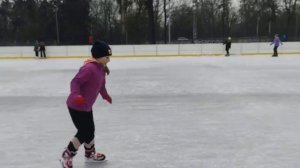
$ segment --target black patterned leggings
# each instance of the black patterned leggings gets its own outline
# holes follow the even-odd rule
[[[94,138],[95,128],[93,117],[93,111],[85,112],[87,111],[79,111],[72,109],[69,107],[68,107],[72,120],[74,124],[77,129],[77,132],[75,136],[79,140],[80,144],[85,143],[89,144]]]

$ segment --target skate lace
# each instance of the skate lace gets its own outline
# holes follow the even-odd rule
[[[96,155],[95,156],[95,152],[91,152],[88,156],[89,157],[87,158],[94,159]]]
[[[97,160],[99,159],[102,160],[99,158],[103,158],[103,154],[97,153],[93,155],[95,156],[93,157]]]

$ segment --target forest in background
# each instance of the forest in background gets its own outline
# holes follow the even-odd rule
[[[115,0],[0,0],[0,45],[32,45],[35,40],[43,40],[49,45],[79,45],[88,44],[93,39],[100,39],[106,41],[111,44],[150,44],[218,42],[231,35],[233,41],[245,42],[258,41],[269,41],[277,32],[283,40],[292,41],[300,41],[300,28],[299,24],[300,18],[300,0],[240,0],[238,6],[234,5],[231,0]]]

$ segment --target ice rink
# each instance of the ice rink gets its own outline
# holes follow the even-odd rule
[[[82,146],[74,160],[74,168],[300,168],[300,56],[281,56],[277,58],[266,56],[234,56],[232,57],[183,57],[161,58],[112,58],[110,63],[111,75],[107,77],[107,89],[113,99],[112,106],[99,98],[94,106],[94,116],[96,127],[96,148],[107,155],[108,162],[97,164],[84,164]],[[83,59],[11,60],[2,59],[0,65],[0,168],[61,168],[58,160],[63,150],[76,131],[73,125],[65,104],[66,99],[69,93],[69,82],[83,63]]]

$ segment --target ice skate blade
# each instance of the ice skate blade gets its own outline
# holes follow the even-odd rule
[[[109,161],[106,159],[104,160],[99,161],[93,160],[85,160],[85,163],[103,163]]]
[[[59,161],[61,165],[62,168],[64,168],[64,165],[62,159],[59,159]]]

